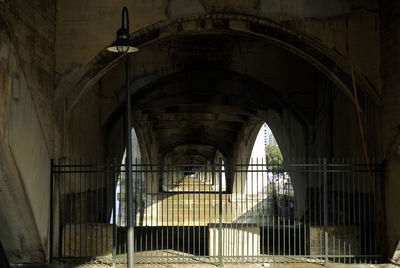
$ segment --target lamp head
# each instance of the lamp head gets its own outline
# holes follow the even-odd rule
[[[139,49],[135,47],[130,43],[129,38],[129,27],[128,12],[126,7],[124,7],[122,13],[121,29],[118,29],[116,37],[116,41],[113,42],[111,46],[107,47],[107,50],[111,52],[118,53],[130,53],[137,52]],[[125,25],[124,16],[126,20],[126,28]]]

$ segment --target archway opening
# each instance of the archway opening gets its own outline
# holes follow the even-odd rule
[[[123,227],[127,227],[127,209],[126,200],[127,196],[126,177],[126,154],[127,152],[125,148],[120,164],[118,165],[120,168],[116,177],[117,178],[115,188],[115,197],[111,215],[110,220],[110,224],[116,223],[117,226]],[[142,155],[138,139],[136,132],[133,127],[131,130],[132,154],[132,163],[134,170],[132,174],[133,184],[134,192],[141,192],[145,185],[144,182],[144,174],[137,170],[140,169],[142,162]]]

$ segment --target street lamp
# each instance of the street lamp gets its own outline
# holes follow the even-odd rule
[[[125,90],[126,96],[126,118],[125,122],[126,134],[125,136],[126,140],[126,146],[127,150],[125,168],[127,203],[127,228],[128,226],[127,234],[128,250],[127,254],[128,260],[128,268],[134,268],[134,242],[133,209],[132,183],[132,144],[131,137],[131,117],[130,84],[130,53],[137,52],[138,48],[134,47],[129,40],[129,24],[128,11],[126,7],[123,7],[122,12],[121,28],[117,32],[117,39],[107,50],[115,53],[126,54],[125,70],[126,76],[126,86]]]

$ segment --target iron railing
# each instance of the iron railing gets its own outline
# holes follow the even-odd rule
[[[246,163],[226,165],[221,161],[215,164],[161,165],[135,162],[132,167],[134,205],[135,260],[139,263],[187,263],[200,262],[220,264],[224,263],[311,262],[376,263],[380,258],[380,235],[377,209],[381,209],[381,165],[371,164],[372,176],[371,185],[366,166],[358,161],[332,160],[320,159],[313,161],[300,161],[282,164],[266,162],[258,158]],[[86,262],[91,261],[113,263],[126,262],[126,191],[124,166],[115,163],[107,164],[58,161],[52,163],[52,239],[51,255],[53,260],[69,262]]]

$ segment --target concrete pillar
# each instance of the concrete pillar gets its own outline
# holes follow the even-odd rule
[[[388,254],[391,255],[400,239],[400,215],[398,212],[398,204],[400,204],[400,130],[400,36],[399,32],[400,24],[400,4],[396,1],[381,1],[381,36],[382,48],[381,52],[382,60],[384,93],[383,97],[382,116],[383,138],[386,161],[386,172],[385,199],[386,207],[384,212],[386,215],[386,224],[388,248]]]

